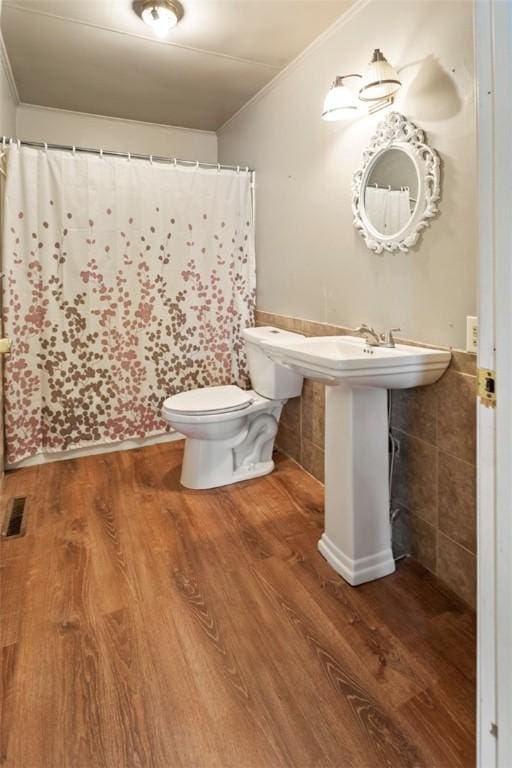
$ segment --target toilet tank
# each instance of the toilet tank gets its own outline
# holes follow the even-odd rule
[[[265,354],[260,345],[262,340],[280,337],[282,339],[290,338],[296,340],[303,337],[303,335],[267,326],[265,327],[246,328],[242,332],[245,341],[248,364],[252,389],[264,397],[277,400],[290,398],[301,395],[303,381],[303,377],[269,359]]]

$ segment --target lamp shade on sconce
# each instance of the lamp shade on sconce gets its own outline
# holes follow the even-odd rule
[[[348,118],[354,115],[358,108],[357,100],[353,93],[348,87],[343,84],[343,80],[345,76],[338,76],[332,85],[325,98],[322,114],[322,119],[326,121],[340,121]]]
[[[359,98],[363,101],[374,101],[391,97],[400,89],[401,83],[395,70],[389,63],[379,49],[375,49],[373,56],[368,69],[363,76],[361,87],[359,91]]]

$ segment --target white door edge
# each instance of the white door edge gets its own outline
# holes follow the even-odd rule
[[[497,407],[493,410],[478,404],[478,561],[477,768],[512,768],[512,448],[511,444],[512,410],[512,244],[511,232],[512,192],[512,3],[477,0],[475,5],[476,74],[477,78],[479,185],[479,314],[480,318],[479,367],[496,371]]]

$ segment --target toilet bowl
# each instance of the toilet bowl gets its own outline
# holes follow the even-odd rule
[[[260,346],[261,340],[277,334],[297,338],[301,335],[269,327],[244,329],[243,333],[253,390],[247,391],[233,385],[206,387],[177,394],[165,400],[162,410],[162,417],[186,438],[181,477],[182,486],[193,489],[204,489],[217,487],[265,475],[273,470],[272,452],[282,408],[288,398],[301,395],[303,377],[267,358]]]

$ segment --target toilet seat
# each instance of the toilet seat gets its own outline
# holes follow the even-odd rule
[[[192,390],[174,395],[166,399],[163,405],[163,410],[169,414],[197,416],[229,413],[246,409],[253,401],[254,393],[245,391],[234,385],[226,385],[224,386],[215,386]]]

